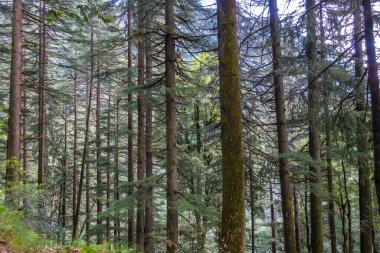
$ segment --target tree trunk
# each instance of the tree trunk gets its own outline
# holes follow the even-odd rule
[[[28,169],[28,162],[27,139],[26,141],[27,133],[27,119],[26,110],[27,100],[26,93],[26,89],[23,89],[23,93],[22,104],[23,102],[22,111],[22,127],[23,125],[22,132],[22,158],[23,172],[24,174],[23,179],[23,183],[24,185],[28,183],[27,181]],[[23,203],[25,207],[28,203],[28,198],[26,195],[23,200]]]
[[[39,138],[38,141],[38,185],[40,190],[44,189],[45,163],[45,155],[46,151],[45,146],[45,117],[46,113],[45,108],[45,85],[46,63],[46,38],[45,15],[45,1],[40,0],[40,9],[39,38],[39,89],[38,87],[39,95],[39,108],[38,131]],[[42,199],[40,203],[40,208],[44,208],[44,200]]]
[[[251,252],[254,253],[255,251],[255,224],[254,207],[255,203],[254,194],[254,187],[253,182],[254,184],[253,173],[251,169],[249,170],[250,188],[250,205],[251,223],[251,248],[252,246]]]
[[[84,138],[84,144],[82,158],[81,168],[79,181],[77,201],[76,206],[76,210],[74,215],[73,234],[73,240],[78,239],[77,236],[79,221],[80,210],[83,187],[83,183],[85,174],[85,167],[87,160],[88,149],[89,135],[89,130],[91,114],[92,92],[93,83],[94,67],[94,46],[93,48],[94,40],[94,34],[91,29],[91,62],[90,79],[89,96],[86,114],[86,118]]]
[[[276,237],[275,216],[274,203],[273,194],[272,183],[270,180],[269,185],[270,203],[271,222],[271,228],[272,244],[271,242],[272,253],[276,253]]]
[[[270,19],[270,23],[272,39],[273,70],[275,93],[275,101],[277,125],[278,151],[280,156],[279,161],[282,206],[285,253],[295,253],[296,249],[293,212],[292,201],[292,190],[288,160],[286,156],[288,152],[288,133],[286,127],[286,121],[285,100],[284,95],[283,76],[278,72],[282,69],[281,54],[281,50],[280,27],[278,13],[277,0],[269,0]]]
[[[300,235],[299,222],[298,224],[299,219],[298,216],[299,210],[297,196],[297,190],[293,185],[293,189],[294,209],[294,216],[295,232],[296,248],[296,252],[299,253],[301,252],[301,246]]]
[[[152,149],[153,127],[153,114],[152,99],[147,103],[146,118],[146,137],[145,141],[146,157],[146,178],[148,179],[153,176],[153,154]],[[153,203],[153,188],[150,182],[146,189],[145,218],[145,253],[153,253],[154,249],[152,241],[153,227],[153,209],[152,211]],[[152,75],[152,54],[150,36],[147,36],[146,41],[146,82],[151,81]]]
[[[66,225],[66,219],[67,199],[66,195],[67,187],[67,158],[68,154],[67,149],[67,137],[68,133],[67,114],[65,107],[64,109],[64,152],[62,166],[63,164],[63,174],[62,179],[63,177],[62,188],[62,195],[63,193],[62,200],[62,219],[61,224],[63,229],[62,242],[63,243],[65,243],[65,239],[66,237],[65,233]]]
[[[372,209],[372,173],[369,160],[365,155],[361,155],[358,160],[359,182],[359,198],[360,220],[360,249],[361,253],[372,253],[372,236],[373,232]],[[368,153],[369,147],[366,123],[366,105],[365,101],[366,85],[359,83],[359,87],[357,90],[355,97],[356,101],[357,121],[357,149],[360,154],[364,154]],[[355,52],[354,56],[355,62],[355,77],[358,82],[362,82],[365,71],[364,72],[363,59],[363,49],[361,40],[362,28],[362,21],[360,9],[360,0],[356,0],[354,8],[354,43]]]
[[[308,207],[308,189],[309,191],[308,182],[305,188],[305,201],[304,208],[305,218],[306,236],[306,245],[308,253],[312,252],[311,251],[310,234],[309,216]]]
[[[102,219],[100,218],[102,211],[102,175],[101,146],[100,127],[101,121],[100,123],[100,118],[101,98],[100,81],[99,77],[100,71],[99,61],[97,61],[97,69],[96,71],[98,76],[97,80],[96,95],[96,161],[97,159],[96,168],[96,176],[97,180],[96,185],[96,191],[97,197],[96,201],[97,213],[97,223],[98,227],[97,232],[97,245],[102,244],[103,241],[102,236],[102,228],[101,230],[102,223]]]
[[[22,0],[13,0],[12,41],[11,64],[9,111],[9,120],[8,122],[9,130],[7,146],[7,159],[12,161],[20,159],[21,119],[22,89],[22,15]],[[8,162],[6,169],[6,194],[5,199],[9,206],[17,206],[15,198],[13,199],[11,187],[19,180],[19,176],[17,172],[19,166],[13,162]]]
[[[119,153],[119,127],[120,101],[121,99],[119,95],[118,95],[116,99],[116,106],[115,133],[115,163],[114,184],[114,200],[117,204],[120,198],[119,185],[120,174]],[[120,215],[119,210],[115,212],[114,226],[114,230],[115,246],[119,248],[120,238]]]
[[[144,61],[145,50],[144,39],[142,35],[139,35],[138,42],[138,84],[139,88],[137,101],[138,111],[138,149],[137,156],[138,154],[137,167],[137,178],[139,181],[138,185],[137,204],[136,236],[136,244],[139,246],[140,250],[144,250],[144,224],[145,220],[144,213],[144,187],[141,181],[144,179],[145,147],[145,109],[144,82],[144,70],[145,66]],[[144,19],[144,0],[139,0],[138,5],[138,28],[140,33],[143,33]]]
[[[317,71],[317,59],[316,36],[316,31],[315,27],[316,23],[315,4],[315,0],[306,0],[307,22],[307,40],[306,51],[308,62],[308,110],[309,132],[309,153],[313,161],[310,165],[311,176],[310,179],[311,183],[310,188],[310,203],[311,237],[311,247],[313,253],[323,253],[323,241],[322,218],[322,210],[321,199],[319,191],[319,186],[321,182],[321,159],[320,154],[321,148],[319,132],[319,124],[318,85],[315,79]]]
[[[73,160],[72,181],[72,206],[73,220],[73,224],[75,224],[75,219],[76,215],[75,214],[76,210],[77,196],[77,148],[77,138],[78,134],[77,127],[77,72],[75,69],[74,71],[73,79],[74,83],[74,118],[73,127],[74,131],[73,156]],[[74,232],[73,230],[72,238],[74,238]]]
[[[362,3],[364,11],[364,17],[365,35],[366,47],[368,70],[368,86],[371,94],[372,114],[373,146],[374,144],[374,156],[375,170],[374,174],[377,197],[379,214],[380,212],[380,100],[379,81],[377,65],[375,44],[373,28],[374,24],[372,12],[371,1],[369,0],[362,0]]]
[[[348,178],[344,162],[342,159],[342,164],[343,178],[345,198],[347,209],[347,213],[348,229],[347,234],[348,232],[348,253],[352,253],[353,251],[353,247],[352,228],[352,221],[351,206],[351,202],[349,198],[348,187],[347,182]]]
[[[237,34],[236,5],[236,0],[217,0],[218,14],[218,29],[219,51],[220,100],[221,106],[222,163],[223,176],[222,203],[222,222],[220,251],[223,253],[232,252],[245,252],[245,192],[242,132],[242,119],[240,89],[240,82],[238,60]]]
[[[90,194],[90,166],[89,162],[86,162],[86,205],[86,218],[85,222],[86,236],[85,234],[86,245],[89,245],[90,243],[90,233],[89,235],[90,228],[91,222],[90,224],[91,219],[90,200],[91,195]]]
[[[166,27],[165,44],[165,69],[166,105],[166,138],[167,160],[167,241],[167,253],[173,253],[178,252],[179,248],[178,241],[178,211],[175,207],[175,204],[178,198],[178,181],[177,158],[177,140],[176,136],[177,132],[176,111],[176,103],[175,88],[176,84],[175,79],[175,66],[176,60],[175,37],[174,0],[165,0],[165,23]]]
[[[108,211],[110,207],[110,203],[111,183],[111,148],[110,144],[111,124],[111,117],[110,113],[111,107],[111,84],[109,84],[108,97],[108,102],[107,123],[107,156],[106,177],[106,207]],[[110,219],[109,215],[107,215],[106,224],[106,234],[107,242],[110,242]]]
[[[128,183],[132,184],[134,180],[133,151],[133,121],[132,100],[132,93],[129,89],[128,96],[128,126],[127,124],[128,132]],[[127,64],[129,72],[132,70],[132,47],[131,38],[132,32],[131,34],[132,10],[132,5],[131,0],[128,0],[128,4],[127,15],[128,22],[127,26],[128,38],[127,54],[128,54]],[[134,243],[134,235],[135,231],[134,218],[134,207],[128,209],[128,243],[131,247]],[[131,73],[128,73],[128,86],[131,90],[132,85],[133,86]],[[129,186],[128,192],[129,196],[133,194],[133,187]]]

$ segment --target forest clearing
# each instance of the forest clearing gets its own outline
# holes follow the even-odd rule
[[[0,7],[0,253],[132,253],[136,252],[199,253],[304,253],[380,253],[380,105],[379,66],[380,2],[376,0],[67,0],[2,0]]]

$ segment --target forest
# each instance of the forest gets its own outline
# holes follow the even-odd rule
[[[47,253],[52,252],[115,253],[152,252],[183,253],[280,253],[380,253],[380,92],[378,66],[380,39],[380,0],[62,0],[0,0],[0,253]]]

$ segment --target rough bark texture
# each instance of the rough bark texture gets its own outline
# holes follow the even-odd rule
[[[178,241],[178,212],[175,206],[175,204],[178,198],[178,181],[177,158],[177,140],[176,136],[177,132],[176,111],[175,80],[175,65],[176,61],[175,42],[174,0],[165,0],[165,26],[166,30],[165,43],[165,76],[166,98],[166,137],[167,159],[167,252],[170,253],[178,252],[179,248]]]
[[[311,231],[311,247],[313,253],[323,253],[323,241],[322,218],[322,213],[321,198],[319,195],[319,190],[321,179],[321,155],[320,157],[321,146],[319,132],[319,124],[318,83],[315,79],[317,70],[316,28],[315,30],[316,23],[315,4],[315,0],[306,0],[307,22],[307,40],[306,51],[308,63],[308,110],[309,132],[309,153],[313,161],[310,165],[310,170],[311,174],[310,181],[311,182],[310,189],[310,209]]]
[[[137,168],[137,179],[140,180],[144,179],[145,159],[145,102],[145,98],[144,94],[145,92],[143,88],[144,84],[145,55],[144,40],[142,34],[138,39],[138,84],[139,88],[137,100],[138,112],[138,135]],[[144,187],[141,182],[138,184],[137,207],[136,232],[136,243],[142,251],[144,248],[144,225],[145,221],[144,212]],[[140,33],[143,33],[144,17],[144,0],[139,0],[138,5],[138,28]]]
[[[22,0],[13,0],[12,41],[11,64],[10,89],[9,110],[9,120],[8,122],[9,130],[7,146],[7,159],[11,160],[15,159],[20,160],[21,118],[22,90]],[[9,162],[6,168],[6,202],[12,206],[13,199],[11,191],[8,191],[9,187],[19,180],[19,176],[17,172],[19,165],[18,167],[15,163]]]
[[[146,137],[145,141],[146,157],[146,178],[148,179],[153,176],[153,153],[152,149],[153,127],[153,112],[152,101],[148,101],[146,111]],[[145,252],[150,253],[154,252],[152,237],[153,233],[153,209],[152,211],[153,203],[153,188],[151,184],[146,187],[145,212]],[[146,41],[146,82],[151,81],[152,75],[152,51],[151,47],[150,36],[147,36]]]
[[[240,82],[238,60],[237,33],[236,4],[236,0],[218,0],[218,28],[219,50],[220,101],[221,105],[221,124],[222,146],[222,168],[223,172],[222,207],[222,225],[220,243],[220,251],[224,253],[240,253],[245,252],[245,206],[244,191],[245,185],[243,155],[242,130],[242,119],[240,89]]]
[[[45,14],[45,1],[40,0],[40,9],[39,38],[39,85],[38,89],[39,93],[39,108],[38,115],[39,113],[38,126],[38,183],[39,189],[43,189],[44,180],[45,172],[45,157],[46,153],[45,142],[45,117],[46,113],[45,106],[45,87],[46,65],[46,37]],[[44,208],[44,201],[42,200],[39,207]]]
[[[128,97],[128,126],[127,124],[128,134],[128,182],[133,184],[134,179],[134,175],[133,144],[133,111],[131,107],[132,101],[132,94],[129,90]],[[129,72],[132,70],[132,45],[131,38],[132,32],[131,34],[132,9],[132,5],[131,0],[128,0],[127,18],[128,20],[127,28],[128,36],[129,40],[128,41],[127,51],[128,55],[127,64]],[[133,245],[134,241],[135,226],[134,223],[134,209],[130,208],[128,211],[128,243],[130,246]],[[131,74],[128,74],[128,86],[131,87],[133,86]],[[130,186],[128,190],[128,194],[131,195],[133,194],[133,187]]]
[[[282,67],[281,58],[281,50],[280,27],[278,13],[277,0],[269,0],[270,19],[270,23],[272,39],[273,69],[275,96],[276,115],[277,125],[278,150],[280,158],[279,163],[280,181],[281,189],[282,208],[283,220],[284,244],[286,253],[295,253],[296,249],[293,212],[292,190],[288,160],[286,156],[288,152],[288,133],[286,127],[286,119],[283,77],[280,73]]]
[[[368,69],[368,86],[371,94],[372,114],[373,146],[374,144],[374,159],[375,169],[374,174],[377,197],[378,207],[380,213],[380,102],[379,81],[377,65],[375,43],[374,38],[374,34],[373,30],[374,24],[372,12],[371,1],[369,0],[362,0],[362,3],[364,11],[364,21],[365,33],[366,49]]]
[[[369,159],[364,154],[368,153],[369,149],[369,145],[368,141],[369,137],[367,131],[365,114],[366,110],[365,99],[366,87],[364,83],[358,83],[359,87],[355,95],[357,116],[357,150],[361,155],[358,160],[359,182],[359,198],[360,220],[360,253],[372,253],[372,236],[373,232],[372,209],[372,171]],[[362,19],[360,9],[361,0],[356,0],[354,8],[354,44],[355,52],[354,56],[355,64],[355,75],[357,82],[362,82],[364,73],[365,73],[363,63],[363,49],[361,40],[362,28]]]

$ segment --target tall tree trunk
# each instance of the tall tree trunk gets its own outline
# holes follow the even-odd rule
[[[322,210],[321,199],[318,186],[321,182],[321,159],[320,154],[321,148],[319,132],[319,119],[318,90],[318,85],[315,79],[317,71],[317,60],[316,37],[316,31],[315,27],[316,23],[315,4],[315,0],[306,0],[307,22],[307,40],[306,51],[308,62],[308,110],[309,132],[309,153],[313,161],[310,165],[311,176],[310,195],[311,244],[312,252],[315,253],[323,253],[323,241],[322,218]]]
[[[299,211],[297,195],[297,191],[296,187],[293,186],[293,197],[294,203],[293,201],[294,207],[294,216],[295,232],[296,248],[296,252],[299,253],[301,252],[301,244],[300,237],[299,220]]]
[[[62,239],[62,243],[65,243],[66,233],[65,235],[66,223],[66,219],[67,199],[66,195],[67,187],[67,159],[68,155],[67,148],[67,136],[68,132],[67,113],[65,107],[64,110],[64,152],[62,166],[63,164],[63,177],[62,175],[63,180],[62,185],[63,183],[62,190],[62,195],[63,193],[62,200],[62,220],[61,224],[63,229]]]
[[[305,218],[306,236],[306,245],[308,253],[312,252],[311,251],[310,233],[310,225],[309,219],[308,202],[309,204],[308,197],[308,191],[309,189],[308,184],[307,182],[305,189],[305,199],[304,208]]]
[[[142,251],[144,248],[144,224],[145,220],[144,213],[144,187],[141,181],[144,179],[145,147],[145,109],[144,82],[144,71],[145,67],[144,61],[145,49],[143,33],[144,19],[144,0],[139,0],[138,5],[138,28],[140,33],[138,40],[138,84],[139,88],[137,101],[138,107],[138,149],[137,156],[138,154],[137,167],[137,178],[139,181],[138,185],[137,206],[136,234],[136,243]]]
[[[372,114],[373,146],[374,144],[374,156],[375,170],[374,174],[377,197],[378,209],[380,214],[380,98],[379,81],[377,65],[375,44],[373,28],[374,24],[372,12],[371,1],[369,0],[362,0],[362,3],[364,11],[364,17],[365,35],[366,47],[368,70],[368,86],[371,94]]]
[[[270,206],[271,222],[271,231],[272,241],[271,245],[272,253],[276,253],[276,238],[275,215],[274,205],[273,192],[272,183],[270,178],[269,187]]]
[[[27,146],[28,148],[26,137],[27,139],[27,119],[26,110],[27,100],[26,93],[26,89],[23,89],[23,93],[22,104],[23,102],[22,111],[22,127],[23,125],[22,132],[22,155],[23,175],[23,183],[24,185],[28,183],[27,181],[28,169],[28,153]],[[25,207],[28,203],[28,199],[26,195],[23,200],[23,203]]]
[[[373,228],[372,209],[372,172],[369,159],[363,155],[358,159],[359,183],[359,198],[360,220],[360,253],[372,253]],[[357,116],[357,149],[359,153],[364,154],[368,153],[369,149],[368,136],[366,124],[366,106],[365,99],[366,87],[364,83],[359,83],[357,91],[355,95]],[[358,82],[362,82],[365,71],[364,72],[363,59],[363,49],[361,37],[362,31],[362,20],[360,8],[361,2],[360,0],[356,0],[353,7],[354,13],[354,45],[355,51],[354,55],[355,71],[355,77]]]
[[[283,217],[283,224],[285,253],[295,253],[296,249],[292,200],[292,190],[288,160],[286,156],[288,152],[288,135],[286,127],[286,116],[284,92],[283,77],[280,73],[282,67],[281,52],[281,48],[280,27],[278,13],[277,0],[269,0],[270,19],[270,23],[272,39],[273,70],[275,93],[275,101],[277,125],[278,150],[280,158],[279,159],[280,183],[281,187],[282,211]]]
[[[74,131],[73,150],[73,160],[72,181],[72,202],[73,224],[75,224],[75,219],[76,215],[75,215],[77,199],[77,147],[77,138],[78,134],[77,127],[77,72],[75,69],[74,72],[73,78],[74,84],[74,91],[73,89],[74,95],[74,118],[73,127]],[[74,231],[73,229],[72,238],[74,238]]]
[[[128,181],[130,184],[134,182],[133,149],[133,121],[132,100],[132,93],[129,89],[128,96],[128,126],[127,124],[128,132]],[[127,26],[128,38],[127,54],[128,54],[127,64],[129,72],[132,70],[132,45],[131,38],[132,32],[131,34],[132,10],[132,0],[128,0],[128,4],[127,15],[128,22]],[[128,210],[128,242],[129,246],[133,245],[134,241],[135,226],[134,223],[134,209],[133,207]],[[131,90],[132,85],[133,86],[131,73],[128,73],[128,86]],[[129,196],[133,194],[133,187],[129,186],[128,192]]]
[[[352,221],[351,206],[351,202],[349,198],[348,187],[347,183],[348,178],[347,173],[343,159],[342,161],[343,180],[344,188],[345,198],[347,209],[348,232],[347,230],[348,237],[348,253],[352,253],[353,251],[353,247],[352,228]]]
[[[218,29],[219,51],[220,100],[221,106],[222,163],[223,176],[222,203],[222,212],[221,247],[220,251],[223,253],[232,252],[245,252],[245,192],[242,133],[242,119],[240,89],[240,82],[238,60],[237,33],[236,4],[236,0],[217,0],[218,14]]]
[[[120,103],[121,99],[120,96],[117,96],[116,101],[116,109],[115,130],[115,163],[114,184],[114,202],[118,202],[120,198],[119,186],[120,174],[119,153],[119,133]],[[120,238],[120,215],[119,210],[115,212],[114,226],[114,230],[115,246],[119,248]]]
[[[85,235],[85,239],[86,245],[89,245],[90,243],[90,238],[89,234],[90,228],[90,177],[89,162],[86,161],[85,168],[85,189],[86,193],[85,208],[85,230],[86,234]],[[92,90],[90,90],[88,84],[86,87],[86,102],[89,98],[91,92],[92,94]],[[81,234],[82,233],[79,233],[79,237]]]
[[[145,141],[146,157],[146,178],[148,179],[153,176],[153,154],[152,149],[153,127],[153,111],[152,100],[147,102],[146,119],[146,137]],[[153,227],[153,209],[152,211],[153,203],[153,188],[150,182],[146,189],[145,218],[145,252],[150,253],[154,252],[154,249],[152,241]],[[152,75],[152,52],[151,45],[150,36],[147,36],[146,41],[146,82],[151,81]]]
[[[86,212],[85,229],[86,233],[85,235],[86,245],[89,245],[90,243],[90,228],[91,222],[90,224],[91,219],[90,200],[91,195],[90,194],[90,166],[89,162],[86,162],[86,203],[85,202]]]
[[[253,173],[251,169],[249,170],[250,188],[250,206],[251,224],[251,248],[252,246],[251,252],[254,253],[255,251],[255,222],[254,209],[255,204],[254,194],[254,187],[253,183],[254,181],[253,177]]]
[[[166,98],[166,138],[167,160],[167,241],[167,253],[173,253],[178,252],[179,248],[178,241],[178,211],[175,207],[175,204],[178,198],[178,181],[177,158],[177,140],[176,136],[177,132],[176,111],[176,102],[175,89],[176,85],[175,74],[176,52],[175,45],[175,30],[174,7],[174,0],[165,0],[165,23],[166,27],[165,44],[165,76]]]
[[[84,144],[82,158],[81,168],[79,181],[77,201],[76,206],[76,210],[74,215],[73,234],[73,240],[78,239],[77,236],[79,221],[81,201],[82,197],[83,187],[83,183],[85,175],[85,167],[87,160],[88,150],[89,134],[89,130],[91,114],[92,92],[93,83],[94,67],[94,34],[91,29],[91,47],[90,51],[91,55],[90,78],[89,96],[86,114],[86,118],[84,138]]]
[[[9,130],[7,146],[7,160],[12,160],[16,159],[18,161],[20,158],[21,120],[22,89],[22,15],[22,0],[13,0],[12,39],[11,66],[10,87],[9,110],[9,119],[8,124]],[[17,207],[17,205],[13,196],[11,188],[15,182],[18,182],[19,178],[17,171],[19,166],[13,162],[8,162],[6,169],[6,192],[5,201],[11,206]]]
[[[346,223],[346,206],[345,202],[343,198],[342,190],[341,188],[339,192],[340,200],[340,212],[342,228],[342,234],[343,238],[342,249],[344,253],[347,253],[348,251],[347,244],[347,240]]]
[[[196,252],[201,253],[205,252],[205,244],[207,232],[206,229],[206,224],[207,218],[198,211],[200,210],[195,210],[195,215],[197,227],[196,226],[197,231],[196,244]],[[202,144],[201,132],[202,133],[200,122],[200,101],[196,100],[194,108],[194,115],[196,135],[196,149],[199,156],[201,156]],[[199,196],[203,195],[204,184],[203,183],[203,176],[204,174],[201,166],[196,166],[196,185],[192,184],[195,188],[193,192]]]
[[[100,217],[103,210],[102,209],[102,163],[101,148],[100,125],[101,124],[100,117],[101,101],[100,97],[101,97],[100,81],[99,77],[100,71],[99,61],[97,61],[97,71],[96,69],[97,75],[96,100],[96,161],[97,159],[96,168],[96,176],[97,180],[96,185],[96,193],[97,197],[96,201],[97,215],[97,223],[98,227],[97,232],[97,245],[102,244],[103,241],[102,236],[102,230],[101,228],[102,224],[102,220]]]
[[[38,183],[39,189],[43,189],[44,180],[45,172],[45,157],[46,153],[45,142],[45,117],[46,113],[45,108],[45,85],[46,63],[46,38],[45,15],[45,1],[40,0],[40,9],[39,38],[39,93],[39,108],[38,131],[39,136],[38,141]],[[40,208],[44,208],[44,200],[42,199],[40,203]]]
[[[111,117],[110,113],[111,109],[111,84],[109,84],[108,91],[108,102],[107,123],[107,156],[106,177],[106,207],[108,211],[110,207],[110,197],[111,189],[111,148],[110,144],[111,126]],[[110,242],[110,219],[109,215],[107,215],[106,224],[106,234],[107,242]]]

